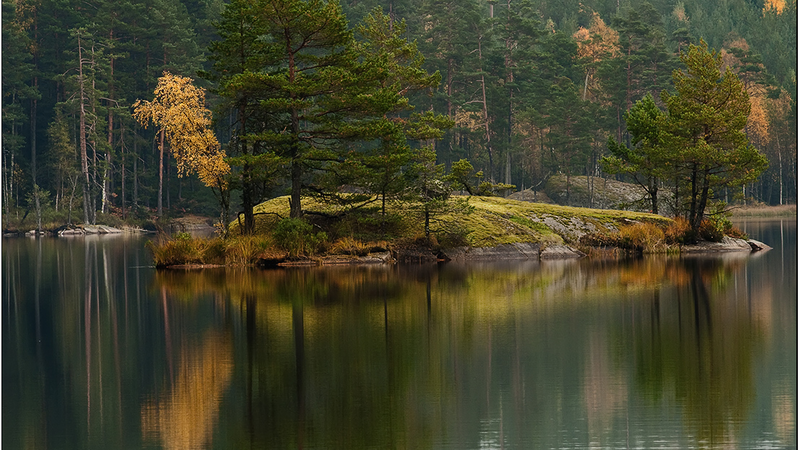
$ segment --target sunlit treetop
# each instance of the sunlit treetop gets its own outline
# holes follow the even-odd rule
[[[139,100],[134,105],[134,116],[145,128],[151,121],[163,131],[177,162],[178,175],[183,176],[191,172],[195,172],[206,186],[224,186],[224,175],[230,172],[230,167],[225,161],[225,153],[210,128],[212,116],[210,110],[205,107],[205,93],[203,89],[194,86],[191,78],[174,75],[165,71],[154,92],[155,98],[152,102]]]

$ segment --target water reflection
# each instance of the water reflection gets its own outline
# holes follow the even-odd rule
[[[198,344],[186,343],[180,352],[178,375],[171,383],[171,389],[159,398],[150,398],[141,408],[142,432],[146,439],[159,441],[165,450],[209,448],[212,435],[217,423],[220,401],[231,380],[233,371],[232,354],[232,343],[228,335],[209,331]]]
[[[746,417],[750,413],[755,395],[755,386],[752,374],[754,369],[754,355],[764,352],[764,328],[750,310],[748,299],[735,294],[733,280],[741,270],[744,260],[728,260],[695,258],[686,260],[682,266],[687,283],[675,286],[670,303],[664,302],[646,304],[642,314],[658,318],[650,321],[640,320],[633,348],[637,357],[637,381],[653,399],[670,397],[678,402],[684,409],[684,421],[697,437],[699,444],[714,446],[725,444],[734,444]]]
[[[3,253],[3,444],[10,448],[353,448],[376,447],[431,448],[625,448],[755,448],[796,446],[796,279],[780,275],[796,270],[795,240],[760,257],[693,258],[659,257],[617,261],[581,261],[429,266],[345,267],[280,270],[153,271],[140,240],[4,240]],[[784,231],[787,241],[796,234],[793,227]]]

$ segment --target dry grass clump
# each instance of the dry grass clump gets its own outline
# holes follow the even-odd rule
[[[692,234],[691,227],[688,221],[682,217],[676,217],[673,223],[668,226],[665,231],[665,238],[668,244],[677,245],[687,243]]]
[[[365,256],[373,252],[380,252],[388,250],[388,243],[384,241],[372,242],[366,242],[347,236],[338,239],[329,246],[327,250],[330,254],[335,254],[361,256]]]
[[[179,265],[202,264],[225,264],[235,266],[251,265],[260,259],[278,256],[285,256],[285,252],[274,249],[271,241],[268,236],[237,236],[225,240],[221,238],[193,238],[187,233],[178,233],[171,238],[162,238],[160,242],[149,242],[148,247],[153,254],[153,260],[156,267],[161,268]]]
[[[599,249],[615,248],[630,251],[645,253],[656,253],[668,251],[668,241],[665,235],[665,231],[659,226],[655,224],[647,222],[638,222],[630,225],[621,226],[618,232],[608,233],[593,233],[585,235],[581,238],[580,243],[587,247],[588,253],[594,253]],[[603,250],[603,254],[608,253],[608,250]]]
[[[148,248],[152,251],[154,264],[157,268],[161,268],[175,265],[194,264],[221,264],[225,263],[225,243],[220,238],[210,239],[203,239],[193,238],[187,233],[177,233],[173,238],[164,240],[162,237],[162,242],[158,243],[148,242]]]
[[[761,204],[747,206],[736,207],[731,211],[734,218],[781,217],[797,217],[797,204],[768,206]]]
[[[654,253],[666,250],[665,233],[661,228],[654,224],[643,222],[633,224],[621,227],[619,232],[623,245],[621,247],[647,253]]]
[[[693,231],[688,221],[682,217],[675,218],[674,223],[668,227],[665,232],[667,243],[673,245],[691,244],[700,240],[714,242],[721,242],[725,236],[741,239],[747,239],[747,235],[742,231],[731,223],[727,217],[722,215],[716,215],[703,220],[697,232]]]
[[[269,236],[257,235],[251,236],[245,235],[229,238],[225,243],[225,260],[228,265],[243,266],[254,264],[261,259],[269,259],[277,257],[285,257],[286,253],[276,249],[275,248],[272,241]]]

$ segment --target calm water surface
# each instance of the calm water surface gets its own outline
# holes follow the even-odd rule
[[[797,447],[797,232],[795,220],[740,222],[740,227],[776,249],[761,255],[687,258],[655,257],[624,261],[594,261],[272,270],[154,271],[142,238],[111,237],[16,239],[2,241],[2,446],[11,449],[126,449],[417,448],[450,449],[525,448],[715,448],[764,449]]]

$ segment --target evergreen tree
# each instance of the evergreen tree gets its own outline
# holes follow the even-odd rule
[[[666,114],[657,107],[652,96],[648,93],[643,99],[635,103],[631,110],[626,113],[625,118],[628,132],[631,137],[631,147],[627,146],[614,140],[613,138],[609,139],[608,147],[611,152],[610,156],[603,158],[602,162],[604,171],[611,174],[629,174],[637,184],[642,187],[649,197],[650,209],[655,214],[659,214],[659,205],[658,192],[672,165],[671,156],[665,144],[664,130],[667,118]]]
[[[430,74],[423,68],[424,60],[415,42],[408,42],[404,36],[406,28],[405,21],[394,21],[376,8],[357,29],[359,40],[356,51],[361,60],[358,71],[365,75],[372,73],[371,80],[365,76],[359,86],[362,91],[356,95],[383,100],[364,103],[348,120],[345,137],[351,136],[359,140],[375,141],[374,145],[367,144],[367,148],[347,160],[345,167],[357,168],[356,175],[348,182],[380,197],[382,211],[385,216],[387,199],[401,199],[405,189],[403,170],[410,164],[414,156],[410,140],[420,142],[442,137],[442,130],[452,125],[447,117],[430,112],[416,113],[408,98],[418,91],[429,91],[437,87],[441,78],[439,73]],[[335,175],[336,185],[347,184],[337,176],[348,171],[336,167],[329,172]]]
[[[698,230],[710,201],[725,187],[738,187],[757,178],[766,167],[768,161],[748,140],[744,130],[750,109],[749,97],[740,80],[728,68],[720,78],[722,59],[716,51],[710,50],[702,39],[699,45],[690,45],[686,52],[681,54],[681,60],[687,69],[674,71],[673,78],[676,94],[664,92],[662,96],[669,118],[666,128],[668,134],[666,138],[673,157],[680,162],[680,174],[687,191],[687,203],[684,207],[686,217],[694,231]]]

